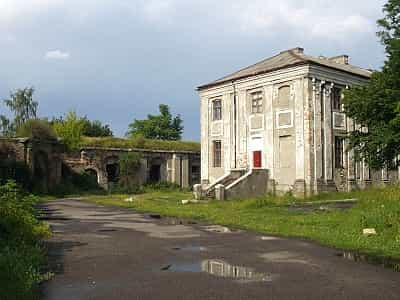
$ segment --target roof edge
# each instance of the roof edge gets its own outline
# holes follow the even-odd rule
[[[234,79],[233,79],[212,83],[207,84],[199,86],[195,89],[198,91],[201,91],[205,89],[214,87],[225,84],[229,82],[233,82],[247,78],[251,77],[270,73],[283,69],[290,68],[298,66],[307,65],[315,65],[334,70],[355,76],[367,79],[370,79],[370,76],[365,76],[360,74],[356,74],[352,72],[337,68],[328,66],[317,62],[305,59],[289,50],[289,51],[286,52],[289,52],[303,61],[294,64],[288,65],[281,67],[259,72],[253,74],[241,76]]]

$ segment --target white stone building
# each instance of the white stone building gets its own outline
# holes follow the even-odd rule
[[[342,91],[354,85],[367,84],[372,72],[349,64],[348,56],[344,55],[330,58],[309,56],[303,53],[303,48],[295,48],[284,52],[205,85],[198,87],[201,103],[201,171],[203,192],[211,193],[222,188],[229,197],[250,195],[273,191],[283,192],[291,190],[295,193],[303,195],[335,190],[348,190],[358,187],[363,187],[374,182],[381,184],[398,179],[398,171],[387,171],[371,172],[365,164],[355,162],[346,148],[345,136],[350,131],[357,129],[354,123],[342,113]]]

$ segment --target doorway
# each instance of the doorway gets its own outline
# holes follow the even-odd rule
[[[155,183],[160,182],[161,178],[161,166],[159,165],[152,165],[150,168],[150,170],[149,179],[151,183]]]
[[[257,169],[261,169],[263,166],[263,158],[262,160],[263,152],[263,138],[261,137],[254,137],[251,139],[250,148],[251,154],[249,155],[252,155],[252,165],[251,163],[252,168]]]
[[[253,151],[253,168],[257,169],[262,168],[262,151]]]

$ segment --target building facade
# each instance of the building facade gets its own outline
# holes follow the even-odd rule
[[[342,92],[352,86],[366,84],[371,76],[371,71],[350,65],[346,55],[329,58],[306,56],[302,48],[295,48],[281,53],[216,81],[198,87],[201,105],[201,167],[202,189],[209,192],[221,184],[227,192],[241,185],[255,173],[265,169],[266,175],[262,184],[269,187],[260,190],[284,192],[291,191],[300,195],[318,193],[322,191],[342,191],[374,184],[385,184],[398,179],[399,170],[386,170],[372,171],[363,163],[355,163],[352,152],[347,151],[345,136],[351,131],[358,130],[357,125],[343,113]],[[259,177],[253,188],[257,190],[261,183]]]

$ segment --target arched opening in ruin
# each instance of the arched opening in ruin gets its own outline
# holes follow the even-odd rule
[[[151,165],[149,173],[149,181],[152,183],[156,183],[160,181],[161,179],[161,165],[157,164],[153,165]]]
[[[157,183],[161,181],[162,179],[162,165],[166,163],[161,157],[154,157],[148,161],[148,182],[151,183]]]
[[[107,182],[111,183],[115,183],[118,182],[120,173],[119,161],[119,157],[117,156],[111,156],[105,159],[105,169],[107,178]]]
[[[118,182],[119,176],[119,164],[117,163],[113,163],[111,164],[107,164],[106,166],[107,178],[108,182]]]
[[[35,186],[40,192],[48,192],[49,190],[49,162],[47,154],[43,151],[39,151],[34,153],[33,166],[34,166],[33,171]]]

